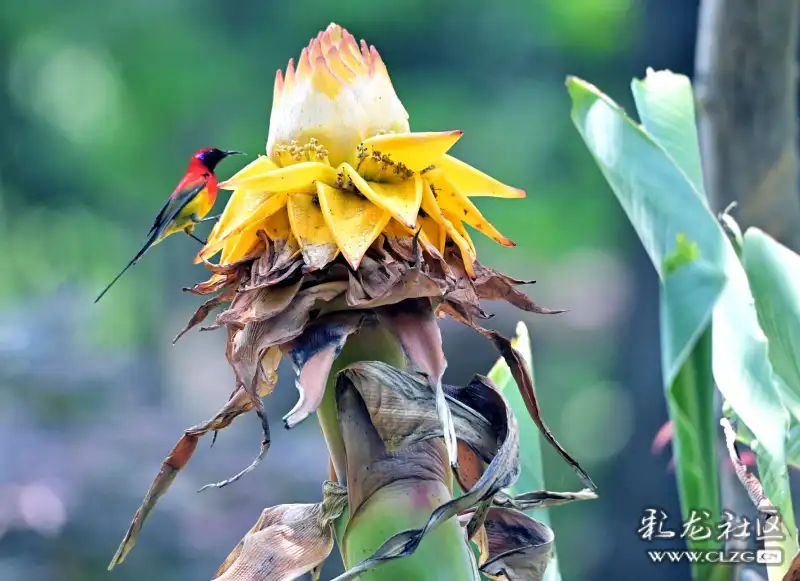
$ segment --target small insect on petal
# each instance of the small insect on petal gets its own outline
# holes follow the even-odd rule
[[[362,144],[368,153],[378,151],[396,161],[401,162],[412,171],[420,171],[434,163],[450,150],[463,134],[460,130],[440,132],[394,133],[379,135],[366,139]]]
[[[407,179],[397,183],[384,183],[368,182],[356,172],[354,168],[348,164],[342,164],[341,168],[347,177],[351,179],[356,188],[375,205],[389,212],[394,217],[410,228],[415,228],[417,217],[421,203],[423,183],[419,175],[414,175],[411,179]]]

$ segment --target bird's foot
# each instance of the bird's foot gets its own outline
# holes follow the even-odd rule
[[[223,214],[219,214],[217,215],[208,217],[200,219],[199,219],[195,216],[193,216],[193,222],[197,224],[207,222],[214,221],[218,220],[221,216]]]
[[[189,236],[200,243],[205,246],[207,243],[207,241],[200,238],[195,235],[191,232],[187,230],[186,233]]]

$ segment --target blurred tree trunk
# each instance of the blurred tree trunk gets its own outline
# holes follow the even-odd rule
[[[800,250],[800,196],[798,192],[796,59],[800,10],[800,0],[702,0],[700,11],[695,67],[695,82],[698,110],[699,133],[706,184],[712,208],[719,211],[734,201],[738,202],[739,210],[734,216],[744,226],[758,226],[795,250]]]
[[[798,191],[798,175],[796,62],[800,0],[703,0],[700,7],[695,66],[695,88],[701,152],[706,187],[712,209],[721,210],[734,201],[740,205],[734,216],[743,227],[756,226],[766,231],[794,250],[800,250],[800,195]],[[721,471],[722,506],[738,515],[752,513],[752,508],[733,471]],[[719,458],[727,457],[721,438]]]

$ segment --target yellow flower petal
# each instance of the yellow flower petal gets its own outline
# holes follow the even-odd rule
[[[418,219],[424,235],[437,250],[441,255],[444,251],[444,248],[446,241],[447,232],[444,226],[435,221],[432,217],[426,214],[425,216],[420,215]]]
[[[384,183],[368,182],[356,172],[354,168],[348,164],[342,164],[341,168],[346,176],[350,178],[357,189],[377,206],[389,212],[397,219],[410,228],[415,228],[417,215],[420,207],[422,196],[423,182],[419,175],[415,175],[411,178],[397,183]]]
[[[443,253],[446,240],[449,230],[453,228],[439,206],[437,200],[427,182],[423,188],[423,194],[421,206],[420,222],[423,226],[423,232],[426,232],[425,220],[428,219],[438,225],[439,231],[437,238],[432,238],[434,244],[441,253]],[[423,212],[426,218],[421,217]]]
[[[437,199],[426,179],[425,181],[421,203],[421,209],[423,212],[437,223],[444,226],[445,220]]]
[[[286,240],[292,237],[291,228],[287,211],[280,211],[268,217],[263,224],[263,228],[269,238],[273,240]]]
[[[444,216],[444,223],[447,233],[459,248],[466,271],[469,276],[475,278],[475,273],[473,265],[476,259],[476,254],[471,242],[464,238],[452,222]]]
[[[261,241],[257,234],[260,224],[256,224],[245,229],[237,236],[232,236],[224,243],[223,250],[219,263],[221,265],[229,264],[235,262],[244,258],[254,251]]]
[[[465,268],[470,277],[474,277],[475,275],[473,264],[477,257],[474,247],[470,238],[460,221],[456,219],[455,223],[439,208],[437,199],[427,184],[423,192],[422,208],[425,213],[445,231],[446,235],[450,237],[460,249]]]
[[[516,246],[513,242],[505,237],[493,226],[486,219],[472,202],[458,191],[449,177],[439,168],[425,173],[425,181],[428,189],[434,188],[437,202],[442,211],[457,217],[457,223],[463,221],[492,239],[505,246]]]
[[[209,258],[218,252],[229,237],[236,235],[256,225],[260,225],[265,219],[282,209],[287,203],[289,194],[284,191],[271,194],[263,195],[259,204],[249,213],[237,215],[236,219],[231,220],[224,231],[216,232],[214,238],[209,237],[207,243],[198,256]]]
[[[419,171],[431,165],[443,156],[458,140],[462,136],[463,132],[459,130],[442,132],[425,132],[384,134],[368,138],[361,144],[368,155],[378,154],[387,155],[395,162],[400,162],[413,171]]]
[[[434,163],[437,168],[441,168],[452,182],[457,190],[465,196],[485,196],[503,198],[523,198],[527,196],[523,190],[506,185],[480,171],[460,160],[448,155],[444,155]]]
[[[229,185],[236,182],[249,179],[260,176],[268,172],[278,169],[278,165],[274,164],[267,156],[258,155],[257,159],[248,164],[228,180],[219,184],[220,189],[235,189]]]
[[[378,207],[360,194],[345,191],[317,182],[317,187],[320,205],[323,214],[337,244],[345,258],[354,270],[358,269],[359,264],[365,253],[392,217],[390,213]]]
[[[210,233],[207,239],[207,244],[213,244],[220,239],[220,233],[230,231],[230,227],[233,222],[240,219],[244,216],[249,216],[262,202],[265,195],[261,192],[240,188],[235,190],[230,197],[221,217],[215,224]],[[200,263],[199,259],[194,262]]]
[[[391,219],[384,229],[386,236],[394,238],[404,238],[413,236],[414,231],[395,219]]]
[[[472,256],[477,257],[477,252],[473,242],[459,217],[445,211],[443,214],[444,218],[449,221],[452,226],[470,247]]]
[[[292,231],[301,247],[305,264],[312,270],[322,268],[335,258],[338,253],[337,245],[330,230],[327,225],[316,196],[311,194],[292,194],[289,199],[287,207],[288,216]]]
[[[243,179],[231,179],[224,185],[267,193],[276,192],[293,192],[312,193],[316,192],[315,180],[331,184],[336,182],[336,171],[329,165],[318,162],[304,162],[252,175]]]

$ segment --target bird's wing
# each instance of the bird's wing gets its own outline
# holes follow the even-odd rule
[[[164,204],[155,218],[150,230],[147,235],[149,235],[156,231],[163,220],[165,214],[167,210],[173,201],[172,196],[166,200]]]
[[[150,232],[159,232],[168,224],[172,222],[191,200],[192,200],[206,187],[208,180],[203,178],[203,180],[177,190],[173,193],[161,209],[155,220]]]

